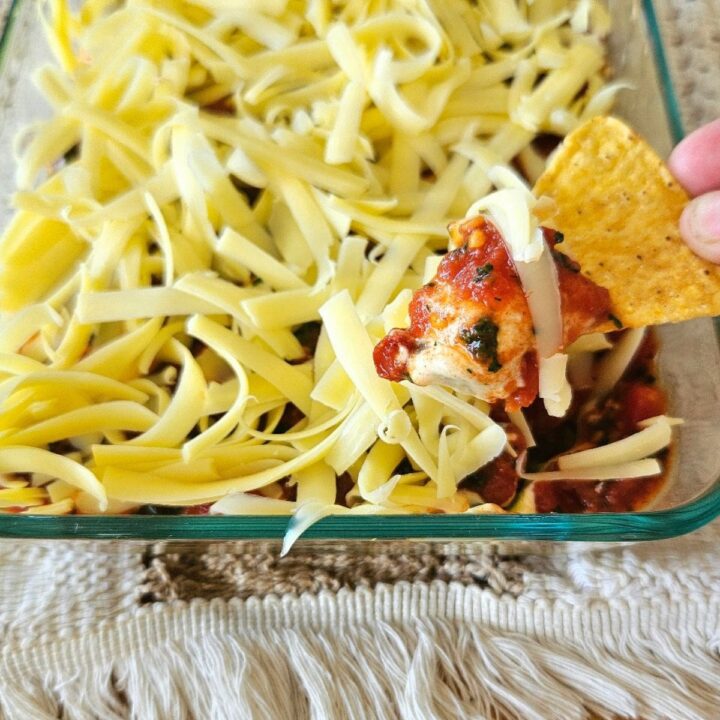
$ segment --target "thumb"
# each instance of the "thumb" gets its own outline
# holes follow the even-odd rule
[[[680,231],[686,243],[699,256],[712,262],[720,263],[720,191],[713,191],[700,196],[692,200],[686,207],[680,219]]]
[[[673,150],[668,161],[669,167],[672,173],[691,195],[696,196],[720,188],[720,118],[696,130],[687,137]]]

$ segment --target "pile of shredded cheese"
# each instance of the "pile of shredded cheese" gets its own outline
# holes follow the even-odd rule
[[[310,523],[329,513],[482,512],[457,483],[507,448],[506,436],[481,401],[440,389],[388,383],[375,375],[371,347],[391,328],[405,325],[408,301],[447,246],[446,225],[493,188],[491,169],[517,160],[531,178],[545,163],[531,143],[541,133],[565,134],[590,116],[607,111],[619,86],[605,84],[603,36],[608,32],[608,14],[596,0],[243,0],[89,0],[73,15],[64,0],[51,0],[45,9],[44,24],[58,64],[39,69],[34,80],[54,110],[51,118],[32,127],[18,143],[16,213],[0,243],[0,472],[0,506],[50,513],[127,511],[144,504],[185,505],[208,503],[219,513],[296,514],[291,540]],[[317,349],[310,355],[295,335],[299,325],[322,320]],[[290,403],[302,413],[293,428],[276,431]],[[347,507],[336,504],[338,477],[352,480]],[[296,486],[296,500],[287,500],[283,483]]]

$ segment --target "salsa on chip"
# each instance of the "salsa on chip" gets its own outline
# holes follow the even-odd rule
[[[692,254],[679,237],[678,220],[688,197],[650,146],[620,121],[607,116],[590,120],[567,137],[530,193],[518,178],[504,170],[492,177],[499,190],[471,206],[465,219],[450,226],[449,251],[440,262],[435,277],[414,294],[408,310],[409,327],[390,331],[374,349],[376,369],[383,378],[423,385],[441,384],[496,405],[495,411],[523,430],[522,446],[537,444],[533,464],[540,472],[526,473],[522,463],[507,468],[509,457],[483,469],[481,496],[504,505],[514,499],[520,476],[536,480],[533,503],[523,499],[524,508],[553,511],[637,509],[658,485],[659,466],[654,455],[669,445],[671,421],[664,417],[665,397],[655,383],[653,338],[642,333],[645,326],[720,313],[720,269]],[[606,480],[627,478],[636,473],[645,479],[625,485],[622,493],[613,485],[614,499],[592,487]],[[572,358],[577,350],[605,351],[605,357],[579,368]],[[564,435],[570,443],[552,439]],[[517,411],[528,407],[527,417]]]

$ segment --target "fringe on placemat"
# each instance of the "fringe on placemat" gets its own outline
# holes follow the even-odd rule
[[[447,720],[465,719],[570,720],[623,718],[709,720],[720,717],[720,662],[717,627],[694,622],[703,598],[654,615],[617,606],[597,613],[537,602],[518,605],[459,589],[415,587],[297,599],[291,603],[276,597],[271,605],[216,602],[159,608],[87,634],[4,650],[0,675],[0,717],[9,720],[246,720]]]

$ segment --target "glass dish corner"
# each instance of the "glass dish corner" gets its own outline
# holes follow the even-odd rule
[[[666,507],[642,512],[583,515],[522,515],[331,516],[310,527],[301,541],[334,540],[503,540],[616,542],[663,539],[691,532],[720,516],[720,459],[713,470],[700,457],[692,467],[683,454],[695,452],[692,447],[683,449],[681,438],[674,483],[683,483],[683,463],[695,479],[689,497],[663,497]],[[662,40],[662,35],[652,0],[637,0],[629,5],[623,0],[611,0],[609,4],[620,32],[609,41],[615,72],[631,80],[636,88],[634,98],[625,92],[617,112],[630,120],[663,154],[684,135],[682,120]],[[82,516],[0,515],[0,537],[60,539],[70,538],[148,540],[279,540],[286,533],[288,517],[226,516]],[[26,35],[35,9],[33,0],[12,0],[0,41],[0,104],[6,120],[0,135],[4,143],[28,118],[21,99],[32,64],[24,54],[31,46]],[[681,345],[699,337],[705,344],[706,358],[693,355],[695,364],[710,361],[712,368],[702,367],[702,373],[713,373],[708,383],[713,393],[720,393],[720,323],[717,319],[686,324],[690,330],[663,329],[664,341]],[[720,429],[720,416],[704,415],[705,409],[697,409],[687,431],[716,422]],[[9,169],[0,175],[5,213],[12,174]],[[665,371],[665,382],[682,381],[682,374],[671,361]],[[670,387],[673,400],[683,396],[684,387]],[[714,434],[707,438],[707,445],[718,447]],[[707,408],[718,398],[706,398]]]

